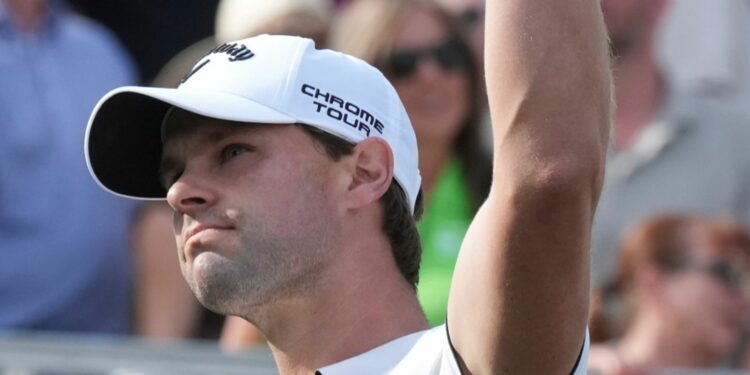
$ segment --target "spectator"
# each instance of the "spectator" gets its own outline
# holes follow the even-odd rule
[[[249,36],[265,33],[304,36],[315,40],[318,47],[324,46],[328,30],[328,24],[331,17],[331,7],[327,0],[281,0],[258,2],[249,2],[245,0],[223,0],[219,2],[216,14],[214,35],[204,39],[188,47],[169,60],[156,77],[154,81],[156,86],[167,87],[176,87],[184,75],[191,70],[193,63],[201,58],[206,52],[217,45]]]
[[[465,42],[454,19],[445,11],[432,2],[391,0],[362,0],[354,2],[342,12],[332,27],[330,38],[331,48],[359,57],[383,71],[396,89],[404,104],[416,132],[419,148],[419,163],[426,200],[425,213],[418,227],[423,243],[423,258],[418,289],[418,296],[431,324],[436,325],[445,321],[448,291],[459,248],[471,218],[488,193],[490,175],[489,162],[480,145],[478,126],[481,105],[477,67],[469,48]]]
[[[458,20],[463,32],[467,39],[474,55],[480,72],[480,76],[484,76],[484,22],[485,0],[438,0],[436,1],[455,16]],[[492,141],[490,115],[488,106],[483,94],[479,96],[482,101],[480,108],[481,113],[479,117],[481,145],[489,152],[493,149]]]
[[[625,236],[621,244],[619,266],[616,280],[604,290],[604,298],[616,299],[622,302],[619,310],[606,312],[596,309],[591,321],[592,339],[615,339],[592,348],[588,367],[603,375],[630,373],[637,374],[670,368],[709,368],[719,365],[731,355],[741,339],[748,305],[745,292],[750,284],[750,236],[738,222],[682,215],[669,215],[653,218],[641,223]]]
[[[47,330],[116,333],[129,333],[131,267],[126,235],[132,204],[103,192],[88,176],[81,140],[90,110],[101,96],[113,87],[134,82],[133,70],[128,57],[111,34],[98,25],[71,12],[61,0],[0,0],[0,124],[4,130],[0,142],[0,250],[4,257],[0,265],[0,329]]]
[[[709,216],[731,216],[746,224],[750,218],[750,152],[746,146],[750,128],[748,119],[726,111],[718,111],[713,107],[688,99],[684,93],[676,90],[665,76],[654,58],[654,36],[667,1],[663,0],[604,0],[602,4],[616,59],[615,76],[617,105],[614,126],[615,134],[613,148],[608,163],[608,169],[592,235],[594,284],[599,287],[614,276],[616,265],[616,244],[623,230],[645,218],[664,212],[680,212]]]
[[[437,0],[437,2],[456,17],[457,17],[464,30],[465,34],[468,38],[469,42],[480,68],[483,66],[484,52],[484,22],[485,0]]]
[[[82,13],[100,22],[108,27],[116,34],[131,53],[139,69],[140,75],[144,82],[151,82],[166,62],[178,52],[195,42],[211,34],[214,27],[214,15],[219,0],[161,0],[157,1],[141,0],[70,0]],[[251,1],[256,4],[261,1]]]
[[[249,3],[245,0],[221,0],[217,11],[216,22],[216,39],[218,43],[222,43],[264,33],[303,36],[313,39],[321,47],[327,38],[328,26],[331,16],[331,6],[327,0],[281,0]]]
[[[747,37],[750,32],[750,2],[746,0],[716,0],[709,2],[698,0],[678,0],[671,6],[659,31],[657,48],[660,60],[664,62],[665,70],[677,87],[693,95],[713,101],[724,106],[738,106],[747,113],[747,102],[750,98],[750,44]]]

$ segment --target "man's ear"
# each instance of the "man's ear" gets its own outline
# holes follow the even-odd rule
[[[351,182],[346,192],[348,208],[360,208],[378,201],[387,191],[391,183],[393,175],[393,156],[390,147],[382,138],[369,138],[358,143],[350,156]]]

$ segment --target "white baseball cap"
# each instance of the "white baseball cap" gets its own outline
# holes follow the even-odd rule
[[[262,35],[221,45],[213,49],[197,63],[178,88],[122,87],[109,92],[98,102],[88,122],[84,146],[89,170],[96,181],[105,189],[117,195],[139,199],[165,199],[166,192],[159,182],[158,175],[162,149],[161,126],[167,112],[174,107],[211,118],[247,123],[297,123],[311,126],[356,144],[369,137],[381,137],[390,147],[394,160],[394,178],[404,191],[413,211],[421,185],[416,137],[406,112],[394,88],[379,71],[361,60],[335,51],[316,49],[312,40],[297,37]]]

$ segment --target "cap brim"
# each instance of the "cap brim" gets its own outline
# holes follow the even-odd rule
[[[166,112],[173,106],[201,115],[224,120],[253,123],[293,123],[297,121],[292,117],[242,97],[224,93],[209,93],[178,89],[138,87],[124,87],[112,91],[100,100],[89,119],[84,146],[88,168],[93,177],[102,187],[116,195],[141,199],[164,199],[167,193],[158,180],[158,171],[162,152],[161,125]]]

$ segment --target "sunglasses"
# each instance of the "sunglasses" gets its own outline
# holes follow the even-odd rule
[[[743,268],[735,262],[728,260],[722,260],[703,265],[696,265],[687,267],[687,269],[697,270],[706,273],[711,276],[729,289],[735,292],[749,292],[750,282]]]
[[[471,30],[479,24],[484,21],[484,9],[480,7],[472,7],[466,9],[459,14],[458,18],[462,25],[464,25],[467,29]]]
[[[430,58],[437,62],[442,69],[449,71],[455,71],[464,69],[468,64],[467,50],[463,43],[456,39],[449,39],[437,45],[418,49],[408,50],[397,50],[392,52],[387,60],[386,69],[390,76],[397,78],[403,78],[412,75],[417,69],[420,63],[426,58]]]

